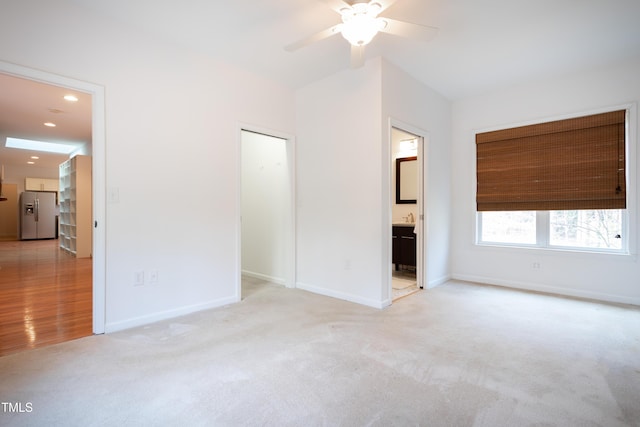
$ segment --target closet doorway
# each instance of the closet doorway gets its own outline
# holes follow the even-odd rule
[[[391,131],[391,231],[392,238],[391,263],[391,299],[394,301],[416,292],[423,288],[424,278],[424,142],[424,136],[397,126],[392,126]]]
[[[294,158],[292,138],[269,131],[260,130],[250,127],[243,127],[241,131],[240,144],[240,194],[240,284],[240,297],[244,298],[258,289],[260,284],[270,283],[291,287],[295,287],[294,230]]]

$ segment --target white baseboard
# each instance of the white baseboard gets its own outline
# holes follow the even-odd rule
[[[431,289],[435,287],[443,284],[451,280],[451,276],[450,275],[446,275],[439,278],[429,281],[426,286],[427,289]]]
[[[105,332],[109,333],[131,328],[146,325],[152,323],[177,317],[200,311],[219,307],[239,302],[238,297],[232,296],[210,301],[205,303],[192,305],[179,308],[128,319],[122,321],[106,323],[105,326]]]
[[[567,288],[545,285],[529,282],[521,282],[508,280],[504,280],[481,276],[467,275],[458,275],[454,274],[451,279],[511,288],[574,297],[624,304],[640,305],[640,298],[629,297],[577,289],[573,288]]]
[[[299,282],[297,282],[296,287],[300,289],[314,293],[339,299],[379,309],[385,308],[387,306],[391,304],[390,300],[382,300],[378,301],[343,292],[338,291]]]
[[[282,278],[275,277],[266,275],[261,273],[254,272],[246,270],[242,270],[242,275],[245,275],[254,278],[271,282],[277,284],[284,285],[286,284],[286,280]]]

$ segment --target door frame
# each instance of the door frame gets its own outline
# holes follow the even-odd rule
[[[416,235],[416,240],[417,272],[416,276],[417,286],[422,289],[426,286],[427,260],[425,256],[425,250],[428,233],[427,221],[428,217],[427,198],[427,164],[425,157],[428,152],[429,136],[429,132],[412,125],[390,117],[389,121],[388,144],[388,176],[391,177],[392,171],[391,153],[392,145],[392,129],[394,128],[415,135],[418,139],[417,162],[418,160],[418,188],[417,215],[416,219],[418,228]],[[387,276],[389,301],[392,301],[392,270],[391,266],[392,260],[392,246],[388,249],[389,258],[388,260],[389,272]],[[387,229],[390,237],[393,222],[392,213],[392,207],[393,203],[391,195],[392,191],[389,191],[389,197],[387,197],[388,209],[388,220]],[[389,245],[392,245],[392,239],[389,237]]]
[[[242,157],[241,153],[242,141],[242,132],[246,131],[285,140],[287,159],[289,194],[286,223],[288,224],[285,239],[285,288],[296,288],[296,170],[295,137],[287,133],[246,123],[239,123],[237,127],[237,180],[236,203],[236,274],[235,301],[241,301],[242,251],[241,239],[242,227]]]
[[[106,174],[105,159],[106,155],[105,122],[105,95],[103,86],[11,63],[0,61],[0,73],[55,86],[64,87],[72,90],[89,94],[92,98],[92,197],[94,226],[93,230],[92,267],[92,284],[93,292],[92,317],[94,334],[101,334],[105,333],[106,311],[106,214],[105,210],[106,180]]]

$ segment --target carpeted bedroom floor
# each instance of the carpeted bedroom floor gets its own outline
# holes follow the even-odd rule
[[[242,303],[120,332],[90,337],[0,358],[0,425],[23,426],[389,426],[640,426],[640,308],[606,304],[452,281],[434,289],[422,291],[397,301],[388,309],[378,310],[294,289],[254,281],[244,285]]]

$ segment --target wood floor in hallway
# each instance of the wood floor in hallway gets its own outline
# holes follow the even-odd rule
[[[78,259],[59,248],[57,240],[34,240],[32,241],[0,241],[0,356],[92,335],[92,258]]]

